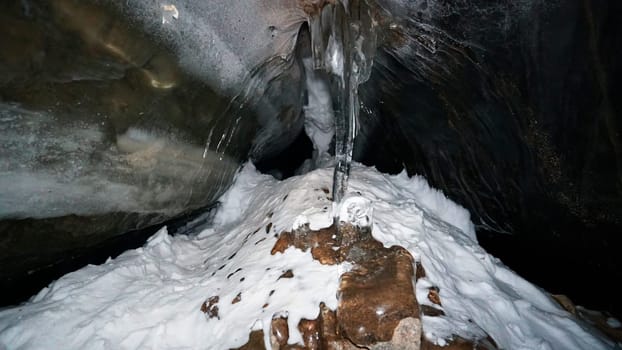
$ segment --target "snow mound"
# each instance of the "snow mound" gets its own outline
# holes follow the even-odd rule
[[[586,326],[562,309],[543,291],[522,279],[484,251],[477,243],[468,212],[428,186],[424,179],[405,175],[389,176],[359,165],[353,166],[345,208],[333,208],[328,195],[332,180],[332,169],[321,169],[282,181],[258,173],[249,163],[238,174],[234,185],[223,197],[212,227],[190,236],[170,236],[164,228],[150,238],[144,247],[129,251],[98,266],[89,266],[60,278],[25,304],[0,311],[0,348],[19,349],[228,349],[245,344],[251,330],[263,329],[267,337],[273,315],[287,316],[290,332],[290,344],[302,340],[296,328],[300,319],[316,319],[321,301],[332,309],[336,309],[339,276],[347,270],[347,264],[328,266],[313,260],[311,254],[291,247],[283,253],[270,254],[279,233],[307,224],[314,230],[332,225],[333,209],[361,222],[372,221],[372,236],[387,246],[398,245],[405,247],[426,270],[426,277],[417,280],[417,299],[420,304],[427,304],[427,287],[437,285],[445,317],[422,317],[425,336],[441,345],[453,335],[471,338],[489,334],[502,349],[603,349],[612,346]],[[213,305],[204,304],[216,296],[219,301]],[[281,278],[290,269],[294,277]]]

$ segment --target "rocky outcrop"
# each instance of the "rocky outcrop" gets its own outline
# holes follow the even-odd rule
[[[444,346],[436,345],[426,339],[422,331],[421,315],[441,316],[442,312],[434,314],[429,306],[420,306],[416,299],[414,285],[416,278],[426,276],[423,267],[417,263],[406,249],[396,246],[387,248],[371,236],[370,228],[343,224],[314,231],[306,227],[288,232],[282,232],[272,250],[272,254],[284,251],[291,246],[307,251],[323,264],[336,264],[346,262],[352,267],[341,275],[338,296],[339,303],[336,310],[331,310],[323,304],[319,305],[319,316],[313,320],[301,320],[298,325],[304,344],[288,344],[289,334],[287,319],[275,314],[271,325],[270,344],[273,349],[315,349],[348,350],[361,349],[384,350],[455,349],[497,349],[492,339],[467,340],[456,336],[448,340]],[[263,331],[253,331],[247,343],[239,349],[265,349]],[[202,307],[203,312],[214,318],[214,302],[219,297],[213,296]],[[434,304],[442,304],[437,289],[431,287],[429,297]]]

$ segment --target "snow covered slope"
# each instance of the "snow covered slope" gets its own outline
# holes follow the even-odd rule
[[[320,301],[332,309],[336,309],[339,278],[349,265],[322,265],[305,252],[290,247],[284,253],[270,254],[279,233],[308,223],[313,230],[332,225],[333,209],[327,191],[331,188],[332,168],[321,169],[282,181],[258,173],[249,163],[238,173],[235,184],[224,196],[212,227],[190,236],[169,236],[165,227],[152,237],[144,247],[130,251],[99,266],[89,266],[64,276],[24,304],[0,311],[0,348],[18,349],[224,349],[240,346],[247,342],[250,330],[263,329],[267,335],[273,315],[287,315],[291,343],[302,340],[295,328],[301,318],[315,319]],[[614,347],[589,327],[561,308],[542,290],[522,279],[483,250],[477,243],[468,212],[428,186],[423,177],[408,178],[405,173],[395,176],[384,175],[374,169],[356,165],[353,169],[342,216],[354,220],[371,219],[373,237],[388,246],[397,245],[405,247],[425,269],[427,275],[416,282],[418,303],[428,304],[428,286],[438,286],[445,317],[422,317],[424,332],[429,339],[442,346],[452,334],[472,338],[488,334],[503,349],[604,349]],[[294,277],[282,278],[289,269]]]

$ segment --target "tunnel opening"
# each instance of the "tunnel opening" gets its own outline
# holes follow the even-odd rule
[[[213,212],[219,207],[218,203],[206,207],[197,209],[161,223],[143,228],[124,232],[90,246],[77,248],[66,252],[59,258],[58,254],[51,254],[47,257],[40,257],[47,264],[38,264],[25,273],[13,273],[9,271],[4,271],[0,280],[0,287],[3,291],[0,301],[0,307],[20,304],[34,297],[39,292],[56,280],[67,274],[78,270],[88,265],[100,265],[130,250],[139,248],[144,246],[148,239],[165,226],[170,235],[187,234],[199,230],[205,224],[209,222]],[[4,221],[2,229],[10,229],[12,223]],[[33,257],[25,254],[22,258],[25,261]],[[15,227],[20,229],[20,222],[14,222]]]
[[[254,163],[256,167],[260,172],[271,175],[278,179],[285,179],[290,177],[296,175],[298,169],[302,166],[304,162],[311,159],[313,155],[313,144],[303,129],[290,145],[276,155],[265,159],[261,159]]]
[[[564,223],[559,235],[551,237],[551,230],[546,228],[544,222],[539,229],[536,224],[525,230],[520,230],[510,235],[481,229],[477,230],[478,240],[482,247],[520,275],[551,293],[567,295],[575,304],[594,310],[601,310],[618,318],[622,318],[622,304],[619,297],[622,293],[622,288],[617,281],[622,280],[622,257],[618,254],[622,241],[618,226],[602,224],[591,228],[575,222],[575,224]]]

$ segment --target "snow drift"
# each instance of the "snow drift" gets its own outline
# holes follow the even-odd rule
[[[287,315],[290,328],[290,343],[301,341],[295,327],[302,318],[312,319],[318,316],[320,302],[336,309],[339,276],[350,268],[346,265],[322,265],[307,253],[291,247],[282,254],[270,255],[279,233],[306,224],[316,229],[332,225],[333,209],[327,191],[332,182],[332,168],[321,169],[282,181],[259,174],[250,163],[237,174],[235,184],[221,199],[221,204],[211,226],[193,234],[172,236],[163,228],[141,248],[129,251],[99,266],[89,266],[60,278],[25,304],[0,311],[0,345],[12,349],[130,349],[143,348],[166,349],[226,349],[243,345],[252,330],[263,329],[267,335],[273,315]],[[426,276],[416,282],[417,299],[420,304],[429,304],[426,287],[438,285],[444,317],[422,317],[424,333],[429,340],[443,346],[453,334],[470,339],[487,333],[503,349],[604,349],[614,346],[589,326],[559,307],[546,292],[524,280],[482,249],[477,243],[468,212],[433,189],[420,177],[409,178],[405,173],[394,176],[382,174],[372,168],[356,165],[352,170],[346,202],[350,206],[339,216],[355,220],[365,213],[372,223],[372,235],[386,246],[401,245],[426,269]],[[201,310],[201,305],[213,295],[219,295],[217,317],[210,317]],[[293,271],[293,278],[279,278],[288,270]]]

